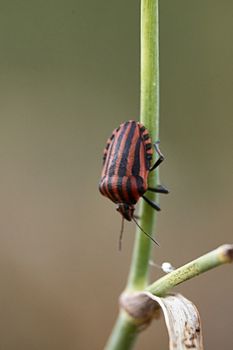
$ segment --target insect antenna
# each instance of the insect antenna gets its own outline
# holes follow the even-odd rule
[[[120,233],[118,245],[118,250],[121,251],[122,247],[122,241],[124,229],[124,217],[122,216],[121,228]]]
[[[158,242],[150,235],[145,231],[144,231],[140,225],[139,225],[134,216],[132,216],[132,218],[135,223],[142,232],[149,238],[157,245],[160,246]]]

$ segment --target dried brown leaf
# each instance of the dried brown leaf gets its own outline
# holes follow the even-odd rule
[[[153,300],[159,304],[163,312],[169,336],[169,350],[185,350],[190,349],[203,350],[203,342],[201,329],[201,325],[199,313],[197,309],[193,303],[184,297],[180,294],[170,295],[166,297],[162,298],[157,297],[150,293],[144,292],[148,297]]]

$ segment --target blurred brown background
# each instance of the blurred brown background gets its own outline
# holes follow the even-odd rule
[[[102,150],[111,131],[123,121],[139,118],[139,1],[51,1],[4,1],[0,2],[0,97],[0,162],[1,170],[0,193],[0,350],[45,350],[102,349],[117,315],[117,299],[124,287],[129,267],[135,228],[133,224],[126,224],[122,253],[118,253],[117,246],[121,220],[112,203],[99,195],[97,188],[101,169]],[[158,236],[161,248],[154,247],[153,258],[159,263],[167,260],[178,266],[222,244],[232,242],[232,208],[233,188],[232,181],[233,45],[233,2],[225,0],[172,1],[164,0],[160,4],[161,62],[161,147],[167,159],[161,167],[161,180],[171,189],[171,195],[161,199],[162,211],[159,215]],[[201,313],[206,349],[232,349],[232,299],[233,291],[232,266],[223,266],[184,284],[177,289],[196,304]],[[159,320],[142,333],[135,349],[167,349],[168,342],[163,320]],[[162,274],[152,268],[152,280]]]

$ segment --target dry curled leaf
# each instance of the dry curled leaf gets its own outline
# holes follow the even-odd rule
[[[158,316],[158,311],[162,310],[167,328],[169,337],[169,350],[185,350],[190,349],[203,350],[203,344],[200,319],[198,311],[194,304],[180,294],[169,295],[165,297],[158,297],[148,292],[134,292],[136,293],[128,294],[124,293],[121,295],[120,302],[121,306],[133,319],[141,331],[148,326],[152,319]]]
[[[203,342],[201,329],[201,325],[199,313],[197,309],[193,303],[184,297],[180,294],[170,295],[164,298],[157,297],[150,293],[145,293],[150,298],[160,305],[164,315],[167,328],[169,336],[169,350],[185,350],[190,349],[203,350]]]

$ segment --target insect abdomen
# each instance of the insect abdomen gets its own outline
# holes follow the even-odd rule
[[[146,184],[140,176],[122,176],[124,177],[114,176],[110,177],[106,176],[101,181],[99,187],[100,192],[105,196],[112,200],[113,202],[118,203],[136,204],[140,197],[146,192],[147,188]]]
[[[147,189],[147,181],[152,155],[152,149],[151,140],[147,131],[143,125],[134,121],[128,121],[115,130],[108,140],[104,152],[103,163],[103,167],[100,186],[99,187],[101,193],[116,203],[126,203],[135,204],[142,195]]]

